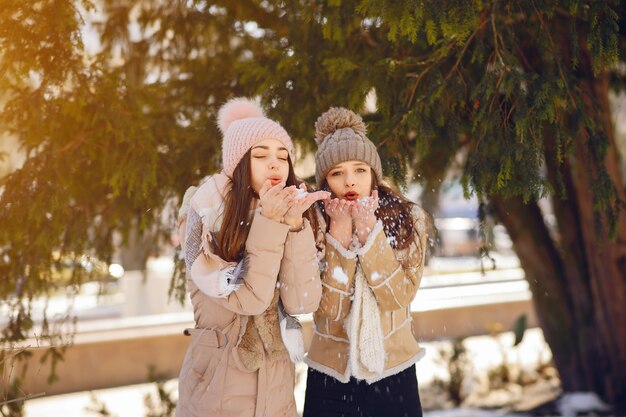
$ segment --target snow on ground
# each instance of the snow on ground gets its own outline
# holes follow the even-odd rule
[[[589,392],[575,392],[573,393],[566,393],[558,400],[557,404],[560,414],[564,417],[574,417],[578,415],[578,413],[585,413],[593,411],[607,411],[611,408],[601,400],[595,393]]]
[[[519,361],[529,367],[534,367],[539,360],[549,358],[541,332],[537,329],[530,329],[515,352],[502,348],[512,345],[512,334],[504,334],[497,337],[483,336],[468,338],[465,343],[469,358],[473,363],[472,367],[475,371],[489,369],[502,362],[503,355],[513,361]],[[71,417],[96,416],[98,414],[87,412],[86,408],[94,405],[90,392],[74,393],[27,400],[25,417],[56,417],[60,415]],[[153,384],[141,384],[131,386],[93,391],[95,397],[104,404],[112,414],[118,417],[140,417],[145,415],[144,398],[146,394],[155,395],[157,387]],[[421,343],[426,350],[426,355],[417,365],[417,373],[420,387],[424,387],[437,379],[447,379],[447,372],[438,352],[451,344],[448,341]],[[297,367],[298,378],[295,391],[298,410],[301,412],[303,408],[306,383],[306,365],[299,363]],[[502,416],[502,414],[445,414],[450,417],[478,416]],[[166,386],[175,393],[177,380],[170,380]],[[426,414],[431,417],[445,416],[434,411]],[[458,413],[467,413],[474,411],[459,409]],[[451,413],[454,411],[446,410],[441,413]],[[422,398],[423,404],[428,399]]]
[[[575,417],[579,415],[585,415],[590,412],[592,416],[598,411],[608,411],[610,408],[594,393],[586,392],[565,393],[557,402],[560,417]],[[472,408],[452,408],[452,409],[428,411],[424,413],[424,417],[524,417],[528,414],[518,413],[508,413],[501,410],[487,410]]]
[[[473,400],[466,401],[467,407],[461,408],[450,408],[450,403],[435,397],[431,390],[434,382],[448,379],[447,362],[439,353],[450,348],[450,342],[445,341],[422,343],[427,351],[425,357],[416,365],[425,417],[522,417],[528,414],[511,412],[512,407],[498,404],[505,404],[509,401],[528,401],[527,397],[531,396],[541,403],[546,398],[553,398],[558,389],[548,383],[535,385],[535,391],[524,389],[485,389],[485,373],[506,362],[512,370],[525,369],[530,372],[550,359],[550,353],[539,329],[530,329],[526,333],[521,344],[512,349],[513,335],[509,333],[504,333],[497,336],[479,336],[465,339],[466,354],[470,365],[464,390],[479,392]],[[86,410],[96,405],[90,392],[75,393],[27,400],[24,417],[93,417],[99,414]],[[141,384],[136,385],[94,391],[93,396],[108,409],[112,416],[121,417],[142,417],[146,415],[145,395],[156,397],[156,384]],[[591,410],[602,411],[608,408],[593,393],[570,393],[563,396],[557,404],[560,417],[575,417],[579,412],[583,415]],[[297,378],[295,392],[298,411],[302,413],[306,383],[306,365],[299,363],[297,367]],[[176,394],[177,379],[166,382],[166,388]],[[488,405],[501,408],[485,410],[477,407]]]
[[[508,414],[501,411],[485,410],[469,408],[452,408],[454,409],[440,410],[430,411],[424,413],[424,417],[523,417],[523,414]]]

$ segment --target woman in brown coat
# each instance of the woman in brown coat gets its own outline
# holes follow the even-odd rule
[[[185,330],[192,339],[179,376],[178,417],[222,416],[227,417],[296,416],[294,397],[294,361],[302,359],[303,349],[299,324],[290,314],[308,313],[317,309],[322,294],[315,243],[307,212],[315,201],[329,196],[326,192],[306,193],[302,184],[298,187],[292,166],[294,151],[292,140],[279,124],[265,117],[257,103],[243,99],[234,99],[222,107],[218,115],[218,124],[223,134],[223,171],[212,176],[199,187],[186,193],[179,223],[187,269],[188,285],[194,310],[195,328]]]
[[[420,283],[427,243],[426,216],[423,210],[383,183],[380,158],[374,145],[366,136],[366,129],[361,117],[346,109],[333,107],[316,121],[316,179],[319,187],[332,192],[332,200],[325,202],[320,221],[319,247],[324,253],[325,266],[322,270],[322,297],[319,308],[314,315],[314,335],[306,360],[310,368],[308,373],[304,413],[304,417],[339,416],[378,416],[393,417],[422,415],[417,384],[415,364],[424,354],[412,332],[410,307]]]

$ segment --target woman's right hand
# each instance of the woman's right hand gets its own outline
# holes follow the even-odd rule
[[[265,217],[281,222],[284,216],[293,204],[294,198],[294,190],[285,187],[285,183],[282,182],[272,186],[270,180],[266,180],[259,192],[261,210],[261,214]]]
[[[336,199],[325,200],[325,209],[326,213],[330,218],[330,233],[344,248],[348,248],[352,238],[352,219],[351,208],[354,203],[347,200],[334,198]]]
[[[353,203],[350,201],[342,199],[334,198],[325,201],[325,210],[331,221],[338,222],[352,222],[351,210]]]

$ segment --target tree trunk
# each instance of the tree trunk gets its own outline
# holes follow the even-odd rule
[[[507,199],[495,196],[490,199],[498,218],[506,228],[512,240],[514,249],[523,268],[533,296],[533,301],[540,326],[543,330],[545,339],[551,347],[555,363],[559,371],[578,366],[573,357],[572,350],[571,336],[576,330],[576,323],[571,314],[571,308],[567,293],[567,282],[562,259],[550,236],[549,231],[544,221],[539,206],[534,202],[525,205],[520,197]]]
[[[552,200],[558,227],[557,242],[551,238],[536,203],[524,204],[520,198],[506,199],[496,196],[491,199],[498,217],[508,230],[530,286],[540,325],[551,348],[564,391],[595,391],[619,412],[626,411],[626,217],[622,208],[615,240],[609,239],[609,227],[606,216],[594,212],[594,178],[600,170],[589,153],[589,139],[583,129],[576,141],[574,154],[561,165],[556,166],[554,133],[546,129],[546,161],[549,177],[554,184],[560,172],[567,199],[554,196]],[[615,187],[618,199],[626,202],[626,197],[619,170],[619,162],[608,102],[608,79],[603,73],[587,82],[581,82],[580,86],[587,98],[585,105],[596,106],[595,112],[602,116],[597,122],[607,134],[610,145],[603,163]]]
[[[119,260],[123,267],[127,271],[136,270],[145,271],[147,260],[152,253],[156,252],[155,235],[149,231],[140,232],[136,223],[129,225],[127,240],[119,247],[118,254]]]
[[[584,130],[576,142],[575,155],[576,165],[564,166],[571,178],[571,197],[580,214],[580,234],[578,238],[581,243],[588,266],[588,280],[593,308],[591,321],[594,328],[595,343],[600,347],[600,357],[587,356],[587,360],[597,363],[596,375],[594,379],[601,394],[612,403],[617,403],[622,410],[626,410],[626,214],[622,207],[614,241],[609,238],[609,225],[605,216],[601,215],[599,219],[594,218],[594,178],[600,170],[590,154],[589,138]],[[599,130],[605,134],[608,140],[609,147],[602,162],[615,188],[617,201],[626,201],[626,194],[619,168],[619,158],[609,102],[609,77],[604,70],[594,76],[590,52],[585,48],[581,54],[579,86],[584,96],[584,105],[589,115],[594,115]],[[579,43],[582,47],[586,46],[586,39],[581,38]]]

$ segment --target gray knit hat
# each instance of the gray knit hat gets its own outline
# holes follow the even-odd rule
[[[366,127],[361,117],[348,109],[332,107],[320,116],[315,123],[316,134],[315,139],[318,145],[318,149],[315,156],[316,164],[316,182],[320,188],[327,174],[335,165],[347,161],[356,160],[369,164],[376,175],[378,180],[382,181],[382,172],[381,161],[375,145],[366,137]]]

